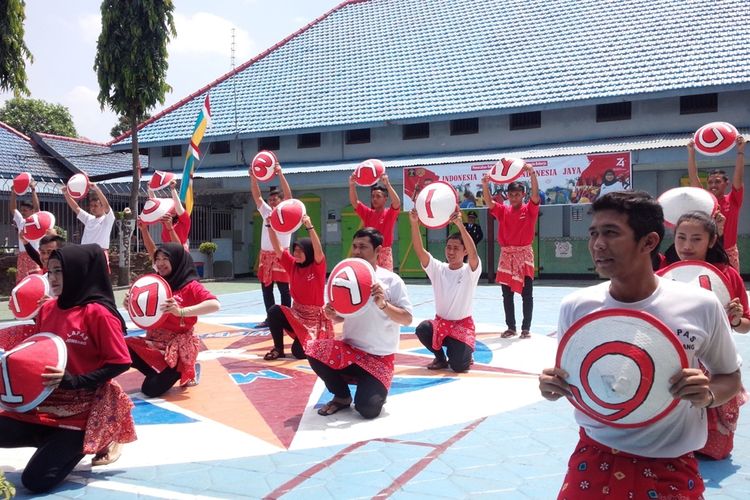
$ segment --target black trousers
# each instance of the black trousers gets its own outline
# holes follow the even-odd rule
[[[521,330],[530,330],[532,320],[533,306],[533,279],[527,276],[524,281],[524,285],[521,293],[522,299],[522,307],[523,317]],[[516,331],[516,322],[514,304],[514,293],[508,285],[501,285],[503,298],[503,303],[507,328]]]
[[[460,341],[450,337],[445,337],[443,341],[443,346],[446,350],[449,365],[452,370],[456,372],[464,372],[469,369],[471,362],[473,349],[466,344]],[[416,335],[422,344],[440,360],[445,360],[446,355],[442,348],[438,350],[432,349],[433,334],[433,327],[430,321],[423,321],[417,326],[415,331]]]
[[[64,480],[75,467],[84,457],[83,449],[84,431],[66,429],[19,421],[6,417],[0,417],[0,448],[33,447],[37,449],[24,469],[22,476],[22,483],[29,490],[35,493],[40,493],[48,491]]]
[[[267,319],[271,335],[273,339],[274,346],[280,353],[284,354],[284,330],[291,330],[291,326],[288,321],[280,306],[275,304],[268,310]],[[294,339],[291,350],[296,359],[305,359],[306,355],[299,339]]]
[[[128,348],[132,361],[132,366],[145,375],[141,388],[141,392],[148,397],[157,397],[162,395],[174,385],[181,377],[181,373],[174,368],[168,367],[159,373],[155,370],[147,363],[132,349]]]
[[[357,382],[357,388],[354,400],[355,409],[366,419],[373,419],[380,415],[383,406],[386,400],[388,390],[380,381],[358,365],[353,364],[341,370],[335,370],[319,360],[312,358],[308,358],[308,362],[313,370],[325,384],[327,389],[336,397],[343,399],[351,397],[351,393],[347,382],[344,376],[353,377]]]
[[[291,308],[291,297],[289,287],[289,283],[278,282],[272,282],[268,285],[261,284],[264,304],[267,314],[270,309],[275,303],[275,299],[273,291],[273,285],[276,283],[280,293],[281,299],[281,304]]]

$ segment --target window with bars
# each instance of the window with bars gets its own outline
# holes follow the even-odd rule
[[[430,126],[429,122],[422,122],[424,123],[408,124],[402,126],[402,139],[407,140],[429,138],[430,134]]]
[[[168,145],[166,146],[162,146],[161,151],[161,156],[166,158],[169,157],[178,157],[182,156],[182,149],[181,145]]]
[[[297,135],[297,145],[298,149],[309,148],[316,148],[321,146],[321,133],[305,133]]]
[[[537,128],[541,128],[541,111],[536,111],[534,112],[516,113],[510,115],[510,130],[520,130]]]
[[[711,93],[709,94],[705,94],[685,96],[680,96],[680,114],[691,114],[710,113],[718,111],[718,93]]]
[[[217,141],[210,143],[209,150],[210,154],[223,154],[230,153],[230,141]]]
[[[371,132],[369,128],[360,129],[345,130],[345,144],[363,144],[371,142]]]
[[[477,134],[479,131],[479,125],[478,118],[468,118],[466,119],[459,119],[450,121],[450,135],[454,136],[457,135],[462,135]]]
[[[629,100],[625,102],[602,104],[596,106],[596,122],[604,122],[626,120],[630,120],[632,112],[632,104]]]
[[[262,137],[258,138],[258,151],[268,150],[273,151],[278,151],[280,148],[280,136],[270,136],[268,137]]]

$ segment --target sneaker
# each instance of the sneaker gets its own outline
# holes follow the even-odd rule
[[[269,328],[268,322],[265,320],[261,322],[256,324],[253,328],[256,329],[265,329]]]
[[[196,363],[194,369],[195,373],[195,377],[184,384],[185,387],[193,387],[199,385],[201,376],[201,367],[200,363]]]

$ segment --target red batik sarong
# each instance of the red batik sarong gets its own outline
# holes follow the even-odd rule
[[[436,316],[435,320],[429,320],[433,328],[433,333],[432,346],[433,350],[438,350],[442,348],[445,337],[450,337],[462,342],[474,350],[475,346],[475,326],[471,316],[458,320],[447,320]]]
[[[306,352],[307,356],[319,360],[335,370],[341,370],[353,364],[358,365],[382,383],[386,389],[389,389],[392,381],[394,369],[394,355],[378,356],[363,351],[340,340],[330,339],[318,339],[309,342]]]
[[[498,266],[496,276],[496,282],[510,287],[513,292],[521,294],[523,289],[525,280],[527,276],[533,279],[534,275],[534,256],[532,247],[529,245],[525,246],[506,246],[501,248],[501,253],[498,262]]]
[[[567,473],[557,499],[564,500],[639,499],[682,500],[701,499],[705,488],[698,469],[698,463],[693,454],[689,453],[675,458],[647,458],[630,454],[610,448],[589,438],[581,428],[579,442],[568,463]]]

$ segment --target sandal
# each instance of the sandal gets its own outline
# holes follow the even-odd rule
[[[521,339],[526,339],[531,338],[531,335],[529,330],[522,330],[522,332],[520,336]]]
[[[322,416],[327,416],[332,415],[338,412],[343,409],[350,407],[351,403],[351,398],[349,398],[349,402],[344,403],[335,399],[331,400],[318,410],[318,414]]]
[[[507,329],[501,334],[501,338],[509,338],[513,337],[517,335],[517,333],[516,331],[511,329]]]
[[[264,360],[270,361],[271,360],[275,360],[279,358],[284,358],[286,357],[284,353],[279,351],[278,349],[274,347],[269,352],[264,355]]]
[[[436,358],[430,363],[425,367],[429,370],[438,370],[447,368],[449,365],[448,361],[445,359],[440,359]]]
[[[110,464],[116,461],[120,458],[122,445],[121,443],[112,442],[106,447],[99,451],[94,457],[91,462],[92,466],[98,466]]]

